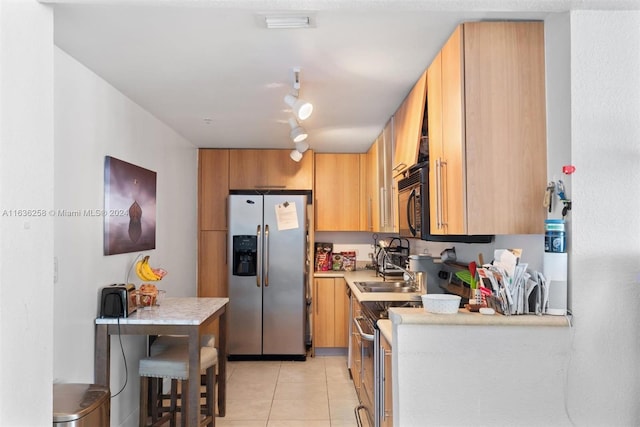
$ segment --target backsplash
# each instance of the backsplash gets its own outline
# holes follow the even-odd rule
[[[523,248],[523,257],[522,262],[529,263],[529,269],[542,271],[544,248],[544,235],[540,235],[497,235],[493,243],[483,244],[455,243],[423,241],[416,239],[409,239],[411,254],[427,254],[439,260],[441,251],[455,246],[457,258],[460,262],[469,262],[477,259],[480,252],[487,263],[493,260],[494,249]],[[369,254],[374,252],[374,235],[378,240],[395,237],[395,234],[384,233],[349,232],[315,232],[315,240],[319,242],[333,242],[334,252],[349,251],[355,250],[356,254],[357,268],[363,268],[370,261]]]

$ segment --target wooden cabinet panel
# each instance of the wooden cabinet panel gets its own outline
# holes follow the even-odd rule
[[[370,206],[370,201],[368,191],[368,178],[367,174],[368,164],[368,154],[359,154],[359,166],[360,170],[359,181],[359,217],[360,231],[371,231]]]
[[[349,308],[345,288],[346,284],[343,278],[316,278],[314,281],[314,293],[313,342],[315,348],[330,347],[348,347],[348,314]]]
[[[360,230],[364,231],[375,232],[380,232],[380,210],[379,206],[380,202],[378,193],[379,189],[379,168],[378,151],[380,136],[374,142],[368,151],[365,156],[364,169],[364,179],[361,179],[361,185],[364,189],[364,201],[363,205],[365,210],[364,215],[365,222]]]
[[[426,97],[426,85],[427,71],[425,70],[398,109],[394,115],[394,140],[393,175],[397,176],[413,165],[417,162],[420,142],[422,134],[422,127]]]
[[[227,272],[227,231],[199,231],[198,254],[198,280],[197,295],[201,297],[228,297]],[[219,330],[218,320],[209,325],[203,333],[217,335]]]
[[[198,171],[199,177],[198,197],[199,215],[199,230],[227,230],[226,201],[229,188],[229,150],[223,149],[200,149],[198,159],[199,167]]]
[[[380,231],[387,232],[398,232],[397,209],[397,183],[393,176],[393,171],[392,167],[393,159],[393,143],[395,135],[396,123],[395,117],[392,117],[385,126],[382,133],[382,138],[384,150],[384,154],[383,158],[378,157],[382,164],[380,168],[382,174],[381,183],[382,189],[379,202],[380,212]]]
[[[313,337],[314,347],[333,347],[334,335],[334,319],[335,315],[334,296],[334,279],[314,279],[314,294],[315,305],[314,314],[314,335]]]
[[[198,270],[198,296],[205,297],[224,297],[228,296],[227,281],[227,231],[201,231],[199,239]]]
[[[334,333],[334,347],[348,347],[349,339],[348,333],[349,315],[349,300],[346,291],[346,283],[344,279],[336,277],[334,287],[334,300],[335,304],[334,315],[335,322]]]
[[[542,22],[476,22],[462,24],[454,32],[428,70],[428,91],[431,233],[452,235],[497,234],[542,234],[544,226],[545,212],[541,202],[546,184],[546,115],[544,53],[544,30]]]
[[[291,150],[246,150],[230,150],[229,165],[229,185],[231,190],[263,189],[311,190],[313,183],[313,150],[306,151],[300,163],[293,161],[289,156]]]
[[[315,206],[315,230],[320,231],[360,231],[360,160],[358,154],[336,154],[316,153],[315,158],[315,186],[314,190]]]
[[[468,222],[469,229],[480,233],[484,230],[495,230],[495,234],[543,234],[546,212],[541,203],[546,185],[546,120],[544,26],[542,22],[488,22],[464,24],[464,48],[466,155]],[[493,160],[491,173],[484,167]],[[482,207],[483,215],[475,215],[474,211]],[[487,204],[485,193],[491,193]],[[499,185],[506,182],[510,185]]]
[[[441,182],[444,188],[442,192],[443,220],[444,225],[438,228],[444,230],[444,234],[469,234],[466,225],[467,212],[466,199],[466,182],[463,181],[466,162],[464,140],[465,136],[464,121],[464,100],[462,96],[464,84],[462,50],[462,27],[459,26],[442,49],[442,85],[441,89],[442,99],[442,142],[443,162],[440,166]]]
[[[393,123],[393,119],[390,119],[381,133],[372,144],[366,155],[364,180],[361,179],[361,185],[364,189],[363,193],[365,198],[363,205],[366,210],[366,214],[361,216],[367,220],[362,226],[361,231],[380,232],[397,232],[397,223],[396,218],[397,210],[397,189],[392,178],[391,168]]]

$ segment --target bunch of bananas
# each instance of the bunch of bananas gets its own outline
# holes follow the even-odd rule
[[[145,256],[142,260],[139,260],[136,264],[136,273],[141,280],[146,281],[157,281],[162,279],[167,273],[166,271],[160,268],[153,268],[148,264],[149,256]]]

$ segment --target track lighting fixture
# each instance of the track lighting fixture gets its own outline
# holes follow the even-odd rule
[[[297,143],[304,141],[308,136],[307,132],[300,126],[294,118],[289,118],[288,122],[291,128],[290,136],[293,141]]]
[[[293,93],[289,94],[284,97],[284,101],[292,110],[295,116],[287,119],[291,129],[290,136],[294,143],[296,148],[290,152],[290,158],[296,162],[301,162],[304,152],[308,151],[309,145],[306,141],[308,134],[297,121],[304,120],[310,116],[313,110],[312,104],[299,98],[300,82],[300,69],[297,67],[293,69],[294,78],[293,85]]]

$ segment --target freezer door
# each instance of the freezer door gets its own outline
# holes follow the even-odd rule
[[[265,229],[264,248],[265,259],[264,276],[265,285],[263,289],[263,355],[305,355],[304,337],[305,329],[305,268],[306,246],[306,196],[296,195],[266,195],[264,201],[264,225]],[[286,203],[289,206],[295,206],[298,228],[279,230],[276,212],[277,207]]]
[[[228,263],[229,302],[228,315],[228,355],[262,355],[262,299],[261,266],[259,261],[257,268],[258,273],[253,276],[235,275],[233,269],[233,248],[234,236],[257,236],[258,260],[260,260],[263,223],[262,225],[263,197],[258,195],[229,195],[229,202]]]

